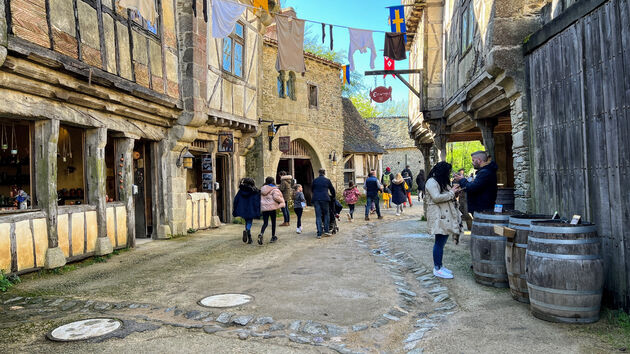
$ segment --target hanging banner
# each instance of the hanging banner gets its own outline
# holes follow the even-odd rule
[[[389,7],[390,12],[389,23],[391,27],[391,32],[399,33],[406,33],[406,26],[404,10],[404,6],[398,6],[394,7]],[[405,44],[407,40],[406,34],[405,35]]]
[[[392,71],[395,70],[395,61],[392,59],[386,56],[384,58],[384,70],[388,71]],[[386,74],[387,75],[383,75],[383,79],[384,78],[388,75]],[[395,78],[397,77],[393,74],[391,75]]]
[[[369,94],[371,99],[375,102],[379,103],[383,103],[391,99],[392,93],[392,87],[386,88],[382,86],[378,86],[380,87],[376,87],[373,91],[372,89]]]
[[[233,152],[233,132],[220,132],[218,136],[218,152],[226,152],[230,153]]]
[[[350,79],[350,72],[349,65],[343,65],[342,68],[342,85],[349,84],[351,84]]]
[[[289,153],[290,149],[290,137],[286,136],[282,137],[279,137],[279,150],[284,153]]]
[[[213,192],[213,180],[212,182],[213,165],[212,154],[206,154],[201,156],[202,176],[202,192]]]

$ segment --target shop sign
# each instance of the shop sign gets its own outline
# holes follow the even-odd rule
[[[202,155],[201,163],[202,167],[202,192],[213,192],[213,182],[212,178],[213,168],[213,162],[211,154]]]
[[[290,150],[290,142],[291,140],[289,136],[279,137],[279,150],[284,153],[288,153]]]
[[[218,136],[218,152],[229,152],[229,153],[233,152],[233,146],[234,142],[233,137],[233,132],[220,132]]]
[[[371,99],[375,102],[379,103],[383,103],[391,99],[392,93],[392,87],[386,88],[384,86],[380,86],[370,91],[369,95]]]

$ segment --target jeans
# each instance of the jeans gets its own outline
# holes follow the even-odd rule
[[[245,229],[246,231],[250,231],[253,223],[253,219],[245,219],[246,224],[245,225]]]
[[[380,200],[378,196],[378,195],[374,196],[367,196],[367,200],[365,210],[365,216],[368,217],[369,215],[370,210],[370,206],[374,203],[377,214],[379,218],[381,216],[380,209]]]
[[[355,204],[349,204],[349,213],[352,220],[353,216],[355,208]]]
[[[301,220],[303,212],[303,208],[294,208],[295,214],[296,212],[297,220],[297,228],[300,228],[301,226]]]
[[[271,210],[273,211],[266,211],[262,212],[263,219],[263,223],[260,234],[264,234],[269,222],[269,219],[271,219],[272,229],[272,236],[275,236],[276,230],[276,210]]]
[[[315,209],[316,217],[317,235],[320,236],[325,232],[327,233],[329,232],[330,222],[329,205],[329,201],[315,201],[313,202]],[[325,220],[322,226],[322,217]]]
[[[288,206],[283,207],[285,208],[281,208],[284,219],[284,222],[287,223],[290,221],[290,217],[289,208]]]
[[[435,269],[438,270],[442,267],[443,251],[443,250],[448,238],[448,235],[436,234],[435,237],[435,241],[433,249],[433,257]]]

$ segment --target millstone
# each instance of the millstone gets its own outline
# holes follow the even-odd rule
[[[76,341],[89,339],[103,336],[119,329],[122,327],[122,322],[116,319],[104,318],[96,318],[94,319],[88,319],[74,322],[58,327],[48,334],[48,338],[55,341]]]
[[[199,304],[206,307],[221,308],[238,306],[246,304],[250,302],[254,299],[252,296],[245,294],[217,294],[219,295],[214,295],[204,298],[199,301]]]

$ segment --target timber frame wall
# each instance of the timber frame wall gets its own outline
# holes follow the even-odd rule
[[[532,152],[531,156],[534,212],[549,214],[557,210],[565,218],[579,213],[585,219],[596,224],[603,243],[603,253],[605,264],[605,300],[614,307],[630,309],[630,201],[626,183],[622,184],[623,178],[630,175],[630,89],[630,0],[597,1],[579,1],[534,34],[524,46],[531,110],[531,130]]]

